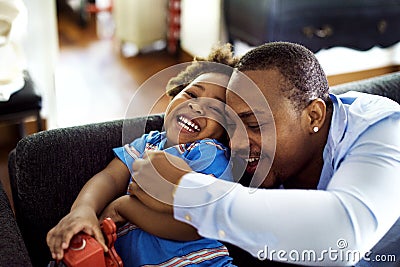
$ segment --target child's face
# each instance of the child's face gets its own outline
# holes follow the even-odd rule
[[[220,139],[225,134],[225,130],[221,124],[224,124],[225,88],[229,80],[229,76],[217,73],[206,73],[201,75],[197,78],[176,96],[171,101],[167,108],[164,125],[170,145],[187,143],[206,138]]]

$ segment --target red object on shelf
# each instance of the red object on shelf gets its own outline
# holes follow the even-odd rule
[[[178,49],[179,45],[180,35],[180,26],[181,4],[181,0],[169,0],[168,9],[168,21],[167,42],[167,47],[169,52],[172,53],[176,53]]]
[[[112,1],[110,1],[110,5],[106,7],[101,7],[101,8],[96,5],[96,3],[87,3],[86,6],[86,12],[91,13],[98,13],[104,11],[108,12],[112,12],[113,6]]]
[[[106,244],[109,249],[107,253],[104,253],[104,251],[100,244],[92,237],[82,232],[74,236],[71,240],[69,248],[66,250],[61,266],[64,265],[68,267],[85,267],[89,266],[104,267],[123,267],[123,264],[114,247],[115,242],[117,237],[116,232],[116,224],[109,218],[105,218],[101,224],[101,228],[105,238]]]
[[[86,11],[89,13],[98,13],[104,11],[108,12],[112,12],[112,6],[111,6],[104,8],[99,8],[94,4],[88,4],[86,7]]]

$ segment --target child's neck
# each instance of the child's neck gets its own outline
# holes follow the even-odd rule
[[[177,145],[178,144],[175,144],[168,139],[167,139],[164,145],[164,149]]]

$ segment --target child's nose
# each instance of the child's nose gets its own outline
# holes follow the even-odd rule
[[[190,109],[194,112],[199,115],[203,115],[204,113],[204,112],[202,108],[199,104],[190,102],[188,105]]]

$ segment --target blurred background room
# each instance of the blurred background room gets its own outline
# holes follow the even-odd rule
[[[363,79],[400,70],[400,0],[321,0],[317,1],[301,0],[83,0],[53,0],[43,4],[41,0],[0,0],[0,97],[0,162],[0,177],[7,177],[7,156],[21,137],[41,130],[80,125],[124,118],[129,104],[134,96],[140,100],[135,103],[136,115],[146,115],[151,104],[151,112],[158,113],[164,110],[169,100],[163,96],[165,81],[159,80],[148,85],[144,90],[143,84],[159,72],[181,63],[188,62],[194,57],[207,55],[213,45],[231,41],[238,56],[255,46],[270,41],[289,41],[301,43],[315,52],[328,76],[330,85]],[[33,90],[30,94],[23,94],[28,89]]]

